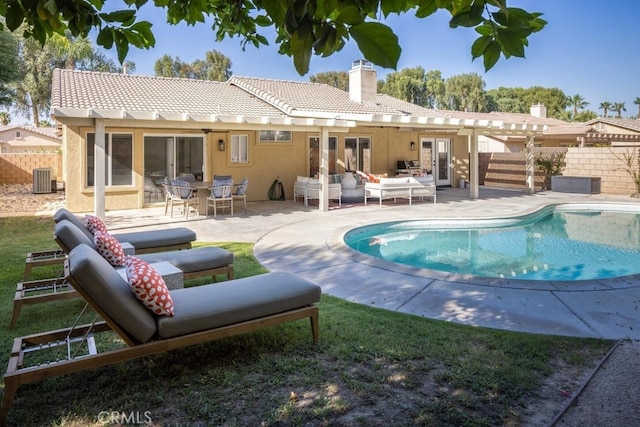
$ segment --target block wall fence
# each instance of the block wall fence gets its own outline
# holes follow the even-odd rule
[[[571,147],[567,148],[536,148],[534,151],[536,158],[538,155],[547,156],[555,152],[566,152],[565,165],[561,175],[568,176],[601,177],[601,193],[607,194],[630,195],[636,192],[633,180],[626,170],[622,155],[629,154],[634,154],[634,149],[630,147],[618,147],[614,148],[602,147],[592,147],[587,148]],[[525,189],[525,155],[523,151],[518,153],[480,153],[479,174],[480,185],[504,188]],[[541,190],[544,176],[539,172],[535,170],[534,184],[536,190]],[[637,157],[633,164],[636,171],[640,173]],[[639,154],[636,149],[635,154]]]
[[[33,169],[42,168],[52,168],[56,173],[56,177],[58,181],[62,181],[62,158],[61,154],[53,153],[5,153],[0,155],[0,184],[31,184],[33,181]]]

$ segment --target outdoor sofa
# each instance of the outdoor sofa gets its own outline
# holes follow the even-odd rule
[[[368,198],[378,199],[380,206],[382,206],[382,201],[388,199],[394,199],[394,204],[397,198],[405,198],[409,200],[409,205],[411,205],[413,197],[417,197],[421,199],[424,197],[431,197],[436,204],[436,187],[432,175],[428,175],[423,177],[404,177],[380,178],[378,182],[365,182],[365,206]]]
[[[102,320],[74,327],[15,338],[4,379],[4,396],[0,412],[0,425],[4,424],[20,385],[160,353],[174,349],[210,341],[300,319],[310,318],[314,344],[318,341],[318,303],[321,296],[320,287],[292,273],[276,272],[230,281],[169,291],[173,304],[173,316],[158,316],[139,301],[130,288],[130,278],[124,279],[108,261],[87,244],[80,244],[70,252],[65,262],[65,273],[71,284]],[[66,347],[74,351],[64,352],[66,358],[41,365],[29,365],[31,353],[56,346]],[[115,331],[128,347],[99,352],[100,342],[96,343],[95,334],[106,331]]]

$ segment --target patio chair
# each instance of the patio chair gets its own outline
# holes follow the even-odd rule
[[[166,204],[168,202],[171,212],[171,218],[173,218],[174,204],[178,205],[184,210],[186,218],[188,221],[190,207],[196,206],[196,213],[199,203],[199,199],[197,195],[197,190],[191,186],[189,182],[178,179],[171,180],[171,190],[167,201],[165,204],[165,216],[166,214]]]
[[[233,198],[232,191],[233,183],[229,178],[228,180],[214,180],[213,185],[209,188],[210,194],[206,199],[207,215],[209,211],[209,207],[213,206],[214,217],[217,217],[217,212],[218,208],[226,209],[225,208],[230,209],[231,216],[233,216]]]
[[[150,203],[152,198],[155,200],[161,200],[164,196],[164,192],[162,187],[157,186],[155,182],[149,177],[144,177],[144,194],[147,199],[147,203]]]
[[[243,201],[245,214],[247,213],[247,195],[246,195],[248,187],[248,182],[249,184],[248,178],[244,178],[236,187],[236,191],[232,195],[233,201],[239,200]]]
[[[174,307],[173,316],[158,316],[144,306],[134,295],[128,282],[101,256],[87,245],[81,244],[71,251],[65,263],[65,273],[73,287],[102,321],[95,319],[90,323],[69,328],[15,338],[4,380],[4,395],[0,412],[0,425],[4,424],[20,385],[139,358],[306,318],[310,318],[313,343],[318,341],[318,303],[321,296],[320,287],[292,273],[274,272],[228,282],[168,291]],[[124,341],[125,346],[100,353],[94,335],[112,330]],[[60,359],[44,364],[29,364],[31,355],[39,350],[57,347],[67,347]]]

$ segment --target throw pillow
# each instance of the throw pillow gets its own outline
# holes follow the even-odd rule
[[[245,194],[246,194],[247,189],[248,185],[248,178],[244,178],[238,185],[237,189],[236,190],[236,195],[241,196]]]
[[[212,188],[211,193],[214,198],[219,198],[223,197],[227,198],[231,196],[231,186],[233,185],[233,181],[230,179],[222,179],[220,180],[214,179]]]
[[[97,252],[105,258],[112,265],[116,267],[123,266],[125,261],[125,254],[121,244],[117,239],[105,231],[98,231],[94,236],[94,242]]]
[[[103,221],[99,217],[92,215],[85,215],[83,223],[91,233],[95,235],[97,231],[107,232],[107,228]]]
[[[145,261],[133,256],[127,256],[125,263],[127,278],[130,288],[138,300],[148,309],[157,316],[174,316],[174,311],[173,302],[169,291],[163,278],[155,269]]]

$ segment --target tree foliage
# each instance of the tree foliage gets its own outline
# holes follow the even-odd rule
[[[547,116],[559,119],[565,118],[565,113],[567,98],[563,91],[557,88],[546,88],[539,86],[534,86],[529,88],[525,88],[517,87],[513,88],[501,87],[487,91],[488,103],[488,111],[496,111],[514,113],[522,113],[527,114],[532,105],[540,103],[544,105],[547,111]]]
[[[154,71],[157,76],[170,77],[176,77],[205,80],[214,81],[227,81],[232,75],[231,69],[232,63],[230,59],[217,50],[206,51],[204,60],[198,59],[191,63],[182,62],[178,56],[174,58],[166,54],[156,61],[154,65]]]
[[[15,81],[18,80],[20,75],[17,67],[18,61],[18,44],[16,38],[11,34],[4,31],[0,31],[0,64],[3,64],[0,67],[0,105],[10,105],[13,99],[14,92],[10,84]]]
[[[347,91],[349,90],[349,76],[347,72],[343,71],[331,71],[325,72],[318,73],[309,77],[310,82],[315,83],[321,83],[336,87],[342,90]]]
[[[353,39],[366,60],[383,67],[396,68],[401,52],[397,36],[383,21],[389,16],[411,13],[421,20],[442,9],[450,14],[449,26],[474,28],[478,36],[471,48],[472,59],[482,57],[486,71],[492,68],[500,58],[523,57],[531,35],[545,27],[546,23],[537,12],[532,13],[520,8],[508,7],[507,0],[368,0],[343,2],[332,0],[242,0],[237,1],[215,0],[184,2],[168,0],[154,0],[153,4],[166,10],[167,20],[170,24],[186,23],[192,25],[205,22],[210,17],[218,41],[228,37],[240,36],[243,45],[252,44],[257,47],[269,43],[258,28],[273,27],[277,35],[276,41],[280,53],[292,57],[296,69],[301,76],[307,73],[312,55],[329,56],[341,50],[348,41]],[[149,48],[156,45],[150,22],[138,20],[138,10],[150,2],[146,0],[123,0],[127,8],[110,12],[102,11],[107,0],[8,0],[0,3],[0,16],[6,17],[6,25],[12,32],[25,23],[27,37],[33,37],[42,44],[54,33],[62,33],[68,29],[76,37],[86,37],[92,29],[97,31],[97,44],[109,49],[115,46],[120,62],[124,62],[130,46]]]
[[[445,82],[445,88],[446,108],[452,110],[475,112],[482,112],[486,111],[487,101],[486,94],[484,90],[485,83],[481,76],[476,73],[468,73],[449,77]]]
[[[578,110],[581,110],[590,104],[581,95],[577,94],[575,94],[575,95],[567,97],[567,105],[573,109],[573,117],[577,116],[578,114]]]

